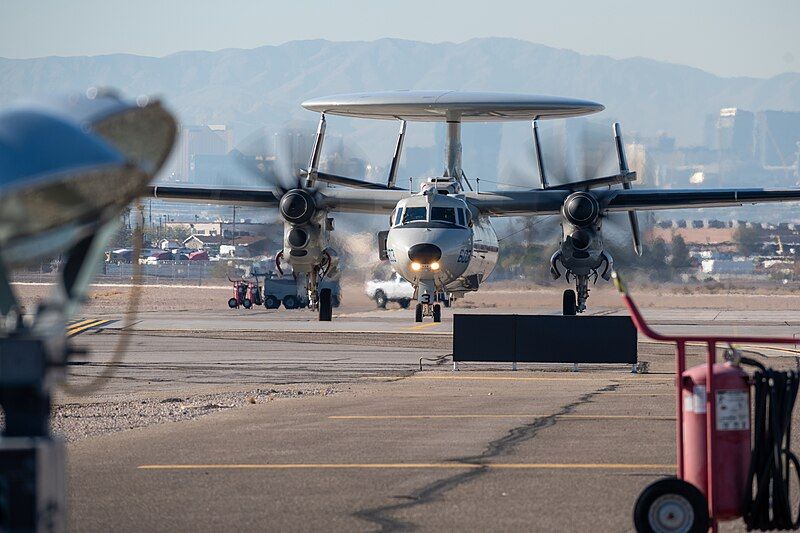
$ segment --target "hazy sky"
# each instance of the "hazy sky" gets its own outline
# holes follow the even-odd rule
[[[125,0],[0,0],[0,56],[19,58],[53,55],[94,55],[118,52],[160,56],[183,50],[214,50],[233,47],[248,48],[300,39],[365,40],[393,37],[432,42],[450,41],[461,42],[475,37],[496,36],[513,37],[588,54],[602,54],[619,58],[639,56],[695,66],[722,76],[742,75],[764,77],[788,71],[800,71],[800,0],[675,0],[663,1],[581,0],[515,1],[507,0],[455,1],[421,0],[381,1],[377,0],[329,1],[305,0]]]

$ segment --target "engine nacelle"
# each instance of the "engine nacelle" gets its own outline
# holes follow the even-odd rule
[[[305,224],[311,220],[316,212],[316,203],[312,195],[308,192],[302,189],[294,189],[284,194],[280,200],[279,209],[280,213],[284,220],[292,224],[299,225]]]
[[[562,207],[562,215],[564,219],[572,225],[581,228],[592,226],[598,219],[600,215],[600,205],[595,196],[587,192],[575,192],[568,196]]]

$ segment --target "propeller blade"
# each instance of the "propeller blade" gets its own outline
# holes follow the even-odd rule
[[[615,122],[612,127],[615,148],[618,164],[620,174],[625,175],[630,172],[625,151],[624,142],[622,138],[621,127],[619,123]],[[637,255],[642,256],[642,249],[638,218],[637,214],[633,209],[627,212],[629,221],[634,249]],[[631,182],[624,181],[622,184],[624,189],[628,190],[632,188]]]
[[[638,218],[636,211],[628,211],[627,213],[629,220],[631,231],[634,249],[637,255],[641,256],[643,251],[642,248]]]

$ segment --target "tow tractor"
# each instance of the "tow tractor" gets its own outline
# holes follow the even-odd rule
[[[790,449],[791,417],[798,390],[798,373],[794,371],[783,372],[767,368],[756,360],[744,356],[733,346],[738,343],[765,345],[796,344],[795,338],[718,335],[666,335],[655,331],[647,324],[618,274],[614,272],[612,277],[626,304],[636,328],[647,338],[676,345],[676,423],[677,475],[659,479],[645,488],[636,501],[633,517],[638,532],[716,532],[720,521],[743,519],[748,530],[799,529],[800,517],[793,515],[789,490],[791,464],[796,477],[800,471],[800,463]],[[707,363],[686,370],[686,350],[689,343],[706,345]],[[716,363],[716,348],[726,346],[724,363]],[[755,413],[751,420],[751,385],[754,390]],[[744,371],[743,364],[757,368],[753,376]]]
[[[254,281],[247,281],[245,276],[239,280],[228,278],[233,287],[233,296],[228,300],[228,304],[231,309],[245,308],[250,309],[254,306],[263,306],[267,309],[277,309],[282,305],[287,309],[297,309],[309,307],[309,299],[304,295],[298,294],[298,283],[292,276],[283,276],[271,271],[266,273],[251,273],[250,276]],[[335,280],[324,280],[320,283],[320,287],[330,290],[332,307],[339,307],[341,299],[339,282]],[[259,281],[263,277],[263,283]]]

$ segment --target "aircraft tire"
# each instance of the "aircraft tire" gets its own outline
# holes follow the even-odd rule
[[[332,321],[332,299],[331,290],[328,288],[322,288],[319,294],[319,321]]]
[[[433,308],[433,322],[437,322],[435,323],[441,322],[441,307],[439,304],[435,304]]]
[[[386,308],[388,301],[386,294],[380,289],[376,291],[374,298],[376,303],[379,308],[384,309]]]
[[[568,289],[563,292],[563,297],[562,312],[564,316],[575,316],[577,312],[577,307],[575,290]]]
[[[421,322],[423,321],[423,317],[422,304],[418,303],[416,306],[415,311],[415,322]]]

